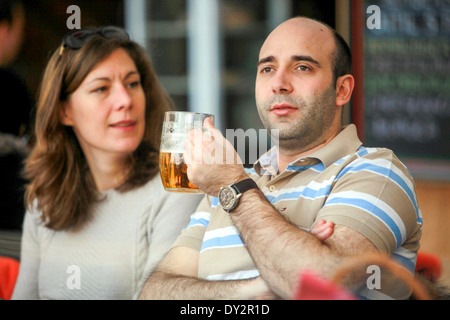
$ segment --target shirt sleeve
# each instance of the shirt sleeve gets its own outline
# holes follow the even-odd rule
[[[173,247],[189,247],[200,252],[205,232],[209,224],[211,213],[211,201],[209,196],[205,196],[199,205],[195,213],[192,214],[189,223],[175,242]]]
[[[383,149],[362,155],[343,169],[336,177],[335,182],[323,208],[318,212],[317,221],[323,219],[332,221],[337,224],[345,225],[359,232],[371,241],[380,251],[391,254],[404,243],[417,226],[422,223],[420,212],[418,208],[413,181],[406,168],[389,149]]]

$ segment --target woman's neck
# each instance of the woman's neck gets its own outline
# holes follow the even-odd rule
[[[99,157],[98,154],[96,157],[86,156],[88,164],[94,179],[98,191],[103,191],[117,188],[119,186],[123,183],[128,173],[127,164],[128,163],[126,157],[122,156],[118,157],[104,156]]]

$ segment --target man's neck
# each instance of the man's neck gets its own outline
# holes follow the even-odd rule
[[[305,148],[301,150],[284,149],[281,145],[277,147],[278,153],[278,172],[280,173],[284,171],[290,163],[300,158],[305,157],[321,149],[322,148],[337,136],[341,129],[339,130],[330,135],[330,136],[317,145]]]

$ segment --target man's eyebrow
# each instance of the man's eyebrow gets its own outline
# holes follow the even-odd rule
[[[271,62],[275,60],[274,56],[270,56],[263,58],[258,61],[257,66],[258,67],[262,64],[269,62]]]
[[[312,56],[299,55],[295,55],[290,58],[294,61],[306,61],[314,64],[318,67],[320,68],[321,66],[319,62],[311,57]],[[272,62],[275,60],[276,60],[274,56],[267,56],[269,57],[262,58],[262,59],[258,61],[257,66],[258,67],[262,64],[270,62]]]
[[[306,61],[314,64],[318,66],[319,67],[321,67],[320,63],[314,59],[310,56],[298,55],[294,55],[296,56],[292,56],[292,60],[297,61]]]

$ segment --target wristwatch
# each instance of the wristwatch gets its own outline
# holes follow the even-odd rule
[[[251,189],[259,188],[258,187],[254,180],[249,178],[236,183],[221,188],[218,195],[219,202],[222,207],[225,211],[229,212],[235,208],[238,204],[239,200],[243,193]]]

